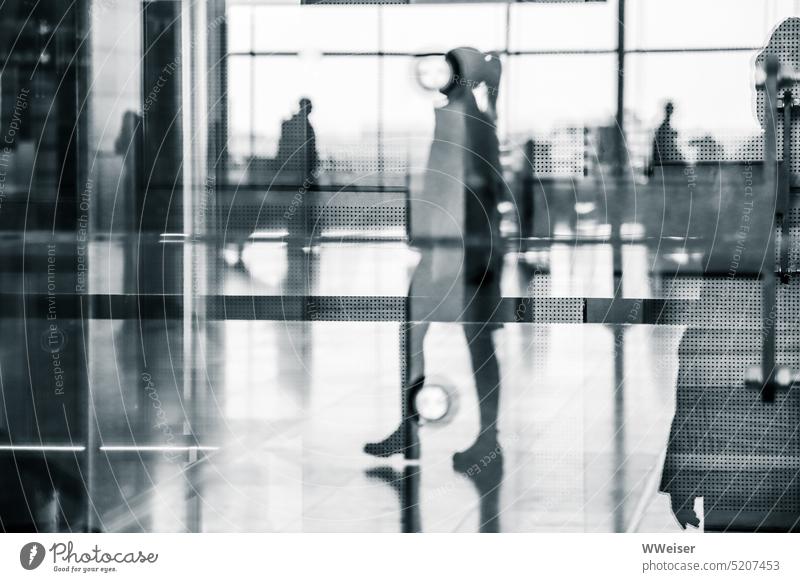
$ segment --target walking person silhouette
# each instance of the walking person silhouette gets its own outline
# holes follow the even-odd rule
[[[453,456],[454,468],[464,471],[491,450],[500,464],[497,431],[500,379],[492,332],[501,327],[495,322],[500,304],[500,284],[503,255],[500,244],[498,203],[504,186],[499,158],[495,108],[501,72],[500,60],[473,48],[461,47],[450,51],[444,56],[451,69],[450,81],[439,91],[448,99],[444,106],[435,109],[435,127],[422,190],[411,199],[411,243],[421,251],[421,259],[412,278],[409,293],[409,320],[404,329],[409,360],[401,404],[405,417],[395,431],[384,440],[366,444],[364,451],[379,458],[403,453],[409,460],[420,456],[419,417],[413,402],[425,383],[424,341],[431,321],[460,321],[467,340],[480,409],[480,432],[471,447]],[[487,98],[485,110],[480,109],[476,100],[476,89],[483,90]]]

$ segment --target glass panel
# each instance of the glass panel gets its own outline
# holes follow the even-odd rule
[[[773,28],[785,18],[799,13],[793,3],[779,0],[770,0],[763,2],[753,2],[749,0],[735,0],[727,2],[724,17],[719,13],[719,4],[711,0],[680,0],[668,3],[657,0],[646,0],[639,2],[629,2],[626,6],[626,44],[629,49],[642,49],[733,48],[752,48],[764,46]]]
[[[317,53],[326,51],[375,52],[378,47],[378,19],[379,9],[374,6],[315,6],[303,7],[281,6],[257,6],[252,9],[252,25],[254,32],[251,50],[258,52],[282,52],[289,51]],[[335,19],[336,25],[330,26]]]
[[[569,3],[523,3],[510,5],[510,17],[509,50],[514,51],[594,51],[601,50],[616,51],[617,0],[610,0],[606,2],[585,3],[581,4]]]
[[[469,46],[485,51],[502,50],[505,45],[506,29],[506,9],[504,5],[463,4],[456,6],[385,6],[381,8],[383,33],[382,34],[382,49],[387,52],[419,53],[436,52],[445,52],[456,47]]]
[[[729,147],[733,147],[737,144],[729,140],[740,137],[742,146],[746,139],[760,132],[760,126],[755,116],[754,62],[757,51],[747,52],[691,54],[662,54],[628,55],[626,75],[626,98],[631,115],[629,130],[632,134],[646,128],[655,128],[663,120],[665,102],[672,102],[675,108],[671,118],[672,126],[679,132],[681,144],[687,149],[686,156],[690,155],[688,141],[710,134]]]
[[[501,104],[508,107],[508,130],[520,143],[527,132],[543,133],[566,127],[580,127],[601,124],[613,117],[616,105],[616,57],[612,55],[563,55],[533,56],[526,55],[509,57],[505,87],[501,87]],[[562,89],[567,86],[572,87],[568,92]]]

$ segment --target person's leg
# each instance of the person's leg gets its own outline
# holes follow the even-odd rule
[[[405,333],[407,365],[406,374],[406,384],[410,384],[419,378],[424,377],[425,373],[424,341],[430,324],[426,322],[415,323],[411,322],[404,324],[405,328],[403,331]]]
[[[404,344],[403,349],[406,360],[406,372],[401,393],[401,420],[399,425],[393,433],[381,441],[365,444],[364,451],[368,454],[380,457],[386,457],[396,454],[402,454],[409,459],[419,459],[418,416],[414,406],[414,399],[424,383],[424,341],[428,327],[427,323],[404,322],[401,326],[401,340]]]
[[[236,261],[233,266],[237,269],[242,270],[246,270],[246,266],[243,260],[244,242],[235,242],[236,248]]]
[[[492,333],[496,326],[484,323],[464,324],[464,330],[470,353],[480,412],[480,428],[478,436],[474,444],[466,450],[454,455],[454,463],[459,470],[463,470],[492,452],[500,455],[497,440],[497,424],[499,409],[500,380],[499,369]]]
[[[465,325],[465,331],[470,353],[480,410],[480,432],[497,432],[496,427],[498,416],[500,385],[499,367],[495,351],[495,347],[492,334],[496,326],[481,323]]]
[[[434,282],[433,255],[431,249],[423,249],[409,286],[406,319],[401,325],[400,330],[401,352],[400,357],[404,359],[405,370],[401,392],[401,420],[397,429],[382,441],[365,444],[364,451],[368,454],[380,457],[386,457],[396,454],[402,454],[408,459],[418,459],[420,454],[418,431],[418,417],[414,405],[414,399],[424,383],[425,375],[424,343],[430,320],[429,306],[426,301],[430,296],[437,297],[439,290]]]

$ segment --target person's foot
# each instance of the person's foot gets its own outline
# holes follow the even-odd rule
[[[368,443],[364,447],[364,452],[372,456],[383,458],[389,457],[396,454],[402,454],[409,459],[418,459],[420,455],[420,448],[418,432],[418,423],[416,418],[412,418],[403,426],[402,424],[390,435],[381,441]]]
[[[671,508],[674,516],[679,525],[682,529],[686,529],[689,524],[697,529],[700,525],[699,518],[694,510],[694,498],[690,497],[682,500],[674,495],[670,495]]]
[[[416,395],[421,389],[425,381],[425,377],[420,377],[408,387],[406,397],[408,418],[406,422],[402,422],[393,433],[381,441],[368,443],[364,447],[364,452],[372,456],[384,458],[397,454],[402,454],[408,459],[419,459],[420,453],[418,415],[414,405]]]
[[[453,466],[455,470],[472,476],[472,473],[478,474],[487,470],[491,473],[497,472],[492,470],[491,465],[494,463],[502,468],[502,449],[497,439],[497,432],[493,430],[487,430],[482,432],[473,444],[466,450],[453,454]]]

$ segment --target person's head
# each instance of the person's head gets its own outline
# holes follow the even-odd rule
[[[442,94],[450,96],[472,90],[485,80],[485,54],[473,47],[460,47],[450,50],[444,56],[451,69],[451,76],[448,84],[441,89]]]
[[[772,30],[769,39],[764,48],[755,59],[750,89],[752,91],[757,82],[761,81],[765,74],[771,69],[773,74],[778,74],[778,70],[784,70],[788,73],[800,69],[800,46],[797,42],[797,35],[800,28],[800,17],[791,17],[784,20]],[[763,86],[759,86],[754,93],[755,97],[754,102],[755,113],[762,127],[764,126],[765,97]],[[800,84],[796,81],[787,87],[793,91],[795,97],[800,94]]]
[[[303,115],[308,116],[312,112],[313,108],[312,101],[308,98],[304,97],[299,100],[299,113]]]
[[[665,106],[665,118],[668,119],[673,115],[674,110],[674,106],[672,102],[667,102]]]

